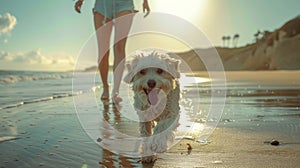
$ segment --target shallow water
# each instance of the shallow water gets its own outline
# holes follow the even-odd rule
[[[221,125],[227,127],[234,127],[257,132],[270,133],[274,134],[275,138],[277,136],[281,138],[284,137],[286,141],[300,141],[300,89],[296,86],[274,86],[255,84],[248,84],[242,87],[238,85],[228,88],[227,101]]]

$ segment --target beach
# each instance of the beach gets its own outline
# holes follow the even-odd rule
[[[166,152],[158,155],[157,161],[151,165],[143,165],[138,157],[127,157],[118,153],[118,146],[115,147],[113,152],[102,147],[87,128],[94,127],[103,137],[115,142],[120,139],[114,134],[116,130],[132,137],[138,136],[138,125],[134,118],[135,113],[132,109],[132,99],[124,99],[120,107],[116,107],[111,103],[104,103],[100,102],[101,86],[97,83],[92,85],[82,84],[81,90],[77,88],[76,92],[72,91],[72,76],[68,75],[53,76],[46,78],[41,77],[35,80],[26,80],[2,83],[0,87],[1,92],[0,127],[0,167],[128,167],[226,167],[233,168],[243,167],[282,168],[297,167],[300,163],[300,81],[299,77],[300,71],[234,71],[226,73],[226,99],[223,112],[216,128],[212,128],[213,132],[207,139],[197,142],[205,125],[211,101],[211,80],[206,72],[201,72],[192,74],[186,74],[186,78],[202,78],[208,80],[193,80],[200,82],[184,84],[181,104],[182,114],[179,128],[176,134],[192,136],[194,139],[183,139],[175,144]],[[107,121],[109,127],[102,128],[100,123],[85,123],[85,119],[80,116],[80,109],[87,112],[85,114],[96,116]],[[128,86],[122,86],[120,93],[124,98],[128,93]],[[186,143],[191,144],[192,148],[191,154],[187,155]],[[269,143],[274,139],[279,141],[279,146],[274,146]],[[84,105],[78,104],[78,100]]]

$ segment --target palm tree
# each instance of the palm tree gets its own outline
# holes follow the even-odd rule
[[[237,47],[239,36],[240,38],[239,34],[235,34],[233,37],[233,41],[231,42],[233,42],[233,46],[236,47]]]
[[[228,49],[230,47],[230,43],[231,37],[229,36],[227,36],[226,39],[228,41],[227,44]]]
[[[225,42],[227,38],[226,36],[222,36],[223,46],[224,48],[225,46]]]

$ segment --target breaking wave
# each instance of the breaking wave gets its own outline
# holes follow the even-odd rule
[[[72,77],[72,73],[68,72],[40,72],[22,71],[8,71],[0,70],[0,84],[10,84],[25,81],[35,81],[40,80],[57,79],[70,78]]]

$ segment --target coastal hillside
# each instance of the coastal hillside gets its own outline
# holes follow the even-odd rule
[[[220,47],[204,49],[195,49],[195,50],[176,54],[182,57],[182,59],[188,63],[192,70],[197,71],[202,71],[206,69],[203,63],[197,55],[196,52],[204,57],[208,57],[212,56],[215,52],[216,49],[223,63],[225,70],[231,71],[234,70],[300,70],[300,16],[299,16],[287,22],[280,28],[272,32],[265,31],[260,38],[257,38],[256,42],[252,44],[245,46],[237,48],[226,48]]]

